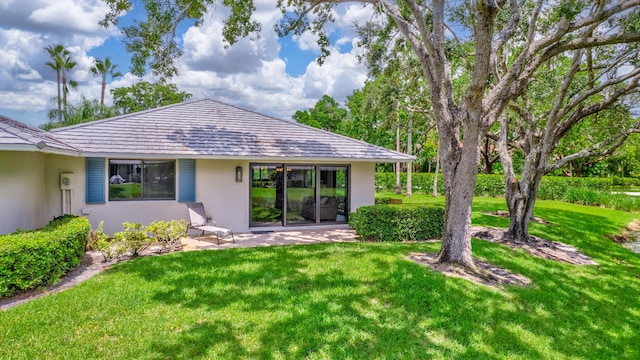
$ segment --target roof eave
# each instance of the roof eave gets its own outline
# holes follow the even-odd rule
[[[142,153],[123,153],[101,152],[82,152],[80,156],[85,157],[122,158],[149,159],[198,159],[221,160],[264,161],[281,161],[320,162],[367,162],[386,163],[409,162],[417,160],[415,156],[409,156],[394,158],[368,158],[346,157],[319,157],[299,156],[295,157],[279,156],[253,156],[231,155],[192,154],[164,154]]]

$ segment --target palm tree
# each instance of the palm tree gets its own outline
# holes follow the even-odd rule
[[[44,63],[49,67],[56,71],[57,79],[57,97],[58,113],[59,121],[62,121],[62,108],[61,85],[61,74],[63,70],[65,61],[64,62],[65,57],[69,57],[69,51],[65,49],[63,45],[59,44],[53,44],[43,49],[51,56],[52,61]]]
[[[105,93],[106,83],[107,76],[110,76],[112,80],[117,77],[121,77],[124,75],[118,71],[116,71],[117,65],[111,63],[109,57],[105,57],[104,61],[100,59],[94,59],[94,65],[91,69],[92,74],[96,77],[101,77],[102,81],[101,86],[101,98],[100,105],[104,107],[104,97]]]
[[[62,76],[63,110],[66,118],[67,108],[67,95],[69,92],[69,87],[74,88],[74,90],[77,86],[77,82],[73,80],[67,78],[67,72],[73,69],[78,63],[72,61],[69,52],[67,51],[63,58],[63,64],[61,72]],[[67,86],[67,79],[69,83]]]

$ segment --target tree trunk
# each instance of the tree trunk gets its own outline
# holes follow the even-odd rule
[[[401,186],[400,173],[401,171],[400,166],[401,164],[398,162],[395,169],[396,174],[396,178],[395,193],[399,195],[400,193],[401,195]],[[396,151],[400,153],[400,128],[398,123],[396,130]]]
[[[406,192],[406,196],[412,196],[412,162],[410,161],[408,162],[407,163],[407,177]],[[410,119],[409,121],[407,141],[407,154],[412,156],[412,120]]]
[[[58,114],[58,118],[59,122],[62,122],[62,107],[61,88],[61,75],[59,70],[57,70],[57,96]]]
[[[67,90],[66,79],[66,75],[63,71],[62,76],[62,85],[63,100],[62,98],[64,117],[66,121],[67,113]]]
[[[490,139],[486,137],[483,145],[483,149],[481,152],[483,168],[483,170],[482,170],[484,174],[491,174],[492,172],[493,163],[491,159],[491,156]]]
[[[446,200],[445,221],[442,238],[442,245],[436,260],[439,262],[456,263],[473,270],[477,269],[472,258],[471,245],[471,210],[478,170],[480,137],[480,124],[467,119],[466,124],[463,128],[464,137],[461,143],[453,133],[455,129],[439,128],[441,137],[440,148]]]
[[[546,163],[542,151],[539,145],[539,138],[535,136],[530,137],[529,143],[533,146],[528,147],[525,153],[525,159],[522,170],[520,181],[516,178],[512,159],[507,147],[509,130],[508,132],[509,121],[507,117],[503,116],[500,121],[501,125],[500,136],[497,144],[506,183],[505,193],[506,201],[510,216],[510,223],[505,236],[510,239],[527,243],[530,239],[528,232],[528,225],[533,216],[533,210],[539,187],[539,185],[544,174],[543,170]]]
[[[433,197],[437,197],[438,195],[438,176],[440,164],[440,161],[439,150],[437,150],[436,157],[436,165],[434,175],[433,187],[433,191],[432,193]]]
[[[506,188],[506,199],[510,217],[510,224],[505,236],[510,239],[523,242],[531,241],[528,231],[529,222],[533,219],[533,212],[538,190],[542,175],[525,170],[520,181],[514,178],[510,179]]]
[[[106,81],[103,79],[101,86],[101,100],[100,104],[102,108],[104,105],[104,98],[106,85]]]

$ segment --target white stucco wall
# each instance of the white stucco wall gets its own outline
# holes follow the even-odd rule
[[[108,185],[105,178],[105,191],[107,198],[105,204],[85,204],[86,180],[85,159],[55,155],[45,155],[46,164],[40,187],[44,189],[42,197],[47,199],[39,202],[44,210],[44,218],[49,220],[62,214],[62,193],[60,189],[60,173],[66,172],[73,173],[75,177],[75,184],[72,194],[72,213],[76,215],[86,215],[95,229],[101,221],[104,221],[104,229],[109,235],[121,231],[123,222],[137,222],[146,225],[155,220],[189,219],[185,204],[174,200],[108,201]],[[250,212],[249,208],[250,184],[249,161],[231,160],[215,160],[197,159],[196,164],[196,201],[203,203],[207,212],[219,226],[229,228],[236,232],[246,232],[250,230],[249,223]],[[375,163],[351,163],[351,181],[350,185],[351,199],[350,210],[354,211],[357,207],[374,203],[374,179]],[[243,167],[243,182],[235,182],[235,166]],[[348,164],[342,161],[338,164]]]
[[[2,151],[0,155],[0,234],[13,233],[18,227],[25,230],[39,228],[47,224],[44,207],[46,202],[44,181],[44,155],[36,152]]]
[[[105,178],[106,204],[85,204],[86,180],[85,159],[54,155],[46,155],[46,180],[40,188],[46,189],[46,201],[41,202],[45,210],[45,217],[49,219],[62,214],[62,193],[60,189],[60,173],[74,173],[75,185],[72,191],[72,214],[87,216],[94,228],[103,220],[105,233],[112,234],[121,230],[123,222],[136,222],[146,225],[157,220],[188,219],[186,205],[176,200],[112,201],[108,200],[108,185]],[[248,161],[196,160],[196,201],[203,202],[207,211],[219,225],[230,228],[237,232],[248,231],[249,203],[249,183],[247,179]],[[239,165],[244,167],[244,182],[235,183],[235,168]]]
[[[196,200],[203,203],[208,214],[221,227],[229,228],[236,232],[249,232],[249,196],[250,192],[249,167],[249,161],[221,160],[196,160]],[[238,165],[243,168],[243,182],[235,182],[235,169]]]
[[[48,154],[45,155],[44,178],[44,189],[46,196],[46,201],[42,204],[45,210],[45,217],[50,220],[58,216],[62,215],[62,192],[60,186],[60,173],[72,173],[74,178],[71,191],[71,203],[72,209],[71,213],[75,215],[80,215],[79,210],[84,204],[85,184],[85,158]]]
[[[355,211],[358,207],[368,205],[374,205],[375,179],[375,163],[353,163],[351,166],[351,206],[350,211]]]

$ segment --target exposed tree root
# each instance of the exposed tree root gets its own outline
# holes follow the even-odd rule
[[[471,267],[458,264],[444,263],[437,261],[437,254],[412,253],[407,257],[411,260],[426,266],[447,276],[457,277],[466,279],[480,285],[484,285],[499,289],[502,285],[527,286],[532,282],[529,279],[521,275],[512,273],[505,269],[500,268],[483,260],[475,259]]]
[[[524,241],[515,239],[511,239],[505,236],[505,230],[479,226],[474,226],[471,231],[472,237],[497,243],[504,244],[513,248],[520,248],[526,251],[530,254],[541,258],[565,262],[576,265],[598,265],[598,263],[580,252],[575,248],[569,245],[563,243],[542,239],[534,236],[530,236],[528,241]]]

